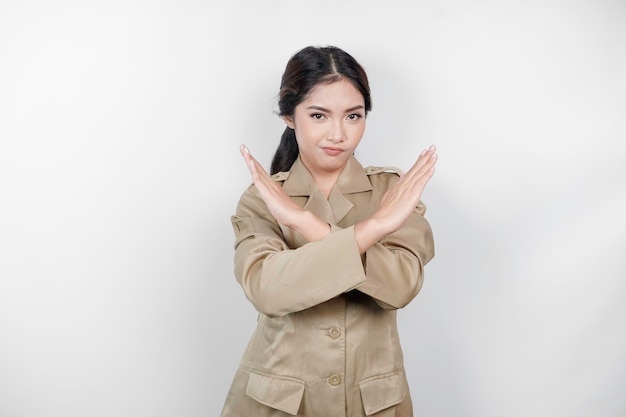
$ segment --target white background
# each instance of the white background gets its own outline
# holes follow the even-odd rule
[[[423,292],[398,316],[416,416],[494,417],[625,416],[626,407],[626,4],[622,0],[554,1],[262,1],[0,1],[0,417],[217,416],[257,317],[232,275],[233,236],[229,218],[250,178],[237,150],[244,141],[267,167],[284,126],[274,112],[280,76],[290,55],[307,44],[340,46],[355,56],[369,73],[375,106],[357,156],[364,165],[393,165],[407,169],[423,148],[433,143],[439,147],[439,167],[424,196],[436,240],[437,257],[428,265]]]

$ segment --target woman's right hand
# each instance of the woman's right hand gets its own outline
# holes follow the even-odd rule
[[[271,177],[251,154],[246,146],[242,144],[240,147],[240,151],[251,174],[252,180],[271,213],[279,223],[283,224],[289,227],[293,227],[296,219],[303,210],[292,201],[279,184],[273,181]]]
[[[303,209],[293,202],[281,186],[275,181],[271,177],[252,155],[246,146],[242,144],[240,147],[240,151],[251,174],[252,180],[273,217],[280,223],[299,232],[309,241],[317,241],[323,239],[330,231],[330,226],[310,212]]]
[[[400,180],[384,194],[375,213],[369,218],[355,225],[355,233],[360,252],[364,253],[370,246],[385,236],[398,230],[413,212],[419,203],[423,190],[435,171],[435,165],[438,158],[435,147],[432,146],[422,152],[415,163],[407,173],[401,176]]]

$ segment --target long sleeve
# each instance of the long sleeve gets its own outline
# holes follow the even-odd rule
[[[235,234],[235,275],[247,297],[259,312],[269,316],[281,316],[317,305],[352,289],[366,281],[365,274],[352,227],[339,230],[335,229],[322,241],[307,243],[297,248],[289,248],[283,237],[279,226],[256,191],[255,187],[251,187],[242,195],[235,214],[231,219]]]
[[[367,278],[357,289],[375,299],[381,307],[389,309],[404,307],[415,297],[421,288],[423,281],[423,266],[434,257],[434,246],[432,230],[429,224],[423,216],[426,209],[424,205],[420,204],[401,229],[389,235],[369,248],[365,253],[364,260],[365,273]]]

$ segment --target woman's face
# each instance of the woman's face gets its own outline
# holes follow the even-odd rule
[[[330,84],[321,84],[313,88],[308,97],[296,107],[293,117],[284,117],[285,121],[290,128],[294,129],[297,142],[299,147],[300,157],[307,168],[314,176],[338,175],[352,155],[363,135],[365,127],[365,117],[364,98],[351,82],[342,79]]]

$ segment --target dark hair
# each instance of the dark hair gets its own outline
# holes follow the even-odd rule
[[[331,46],[323,47],[308,46],[294,54],[288,62],[281,81],[278,104],[280,116],[293,116],[296,106],[302,102],[316,85],[323,83],[330,83],[345,79],[351,82],[363,96],[366,115],[371,109],[371,99],[369,85],[366,73],[357,61],[348,53],[336,47]],[[294,130],[286,126],[271,165],[271,174],[283,171],[288,171],[297,158],[299,153]]]

